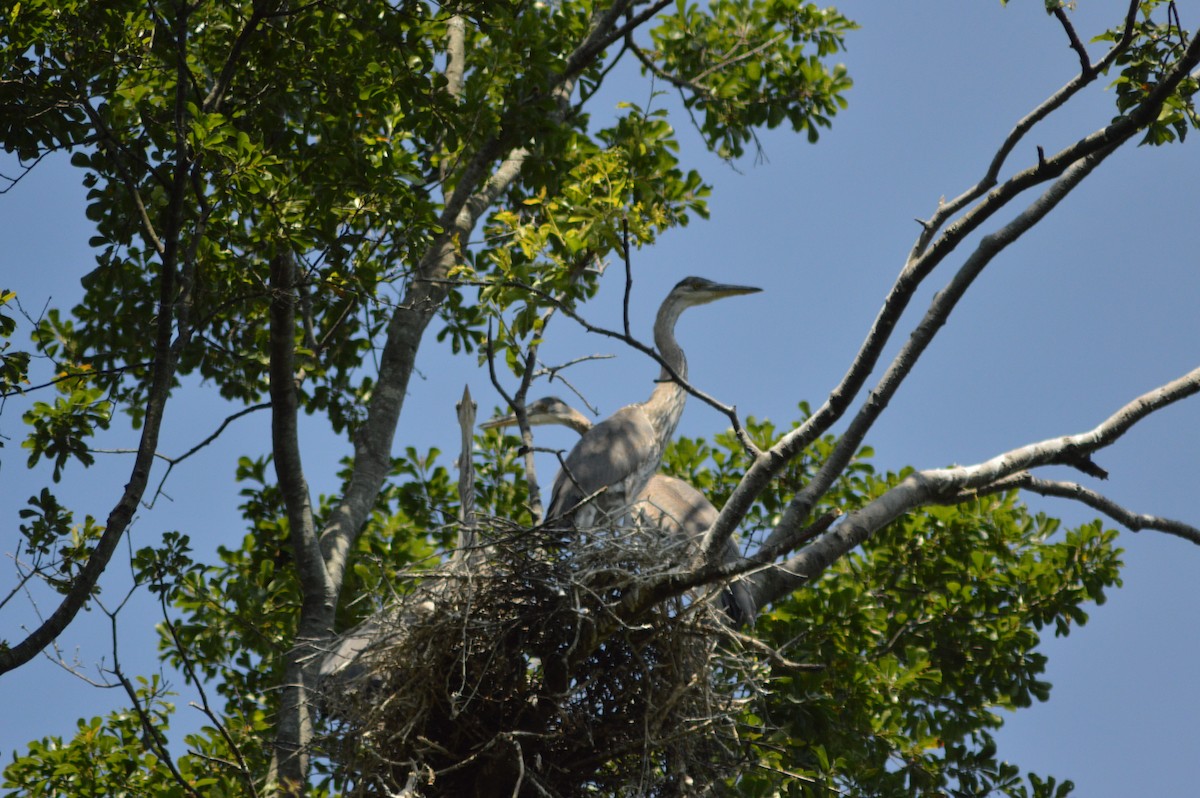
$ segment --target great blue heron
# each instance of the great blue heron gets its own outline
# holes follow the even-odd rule
[[[588,430],[568,455],[554,483],[548,513],[549,520],[562,518],[580,530],[591,526],[598,513],[611,518],[619,517],[659,468],[664,448],[672,437],[684,409],[686,392],[665,367],[660,370],[659,381],[647,401],[623,407],[611,416]],[[658,310],[653,330],[655,344],[663,361],[682,379],[687,377],[686,359],[674,336],[674,327],[681,313],[686,309],[725,297],[759,292],[759,288],[717,283],[695,276],[683,279],[669,293]]]
[[[719,512],[704,495],[683,480],[663,474],[654,474],[630,504],[630,510],[642,523],[675,534],[697,545],[716,519]],[[562,425],[584,435],[594,428],[590,420],[558,397],[548,396],[535,401],[526,406],[526,417],[530,425]],[[747,586],[736,580],[721,595],[721,606],[734,625],[753,624],[757,609]],[[518,422],[514,413],[484,422],[480,428],[489,429],[513,426]],[[731,562],[741,558],[735,540],[727,539],[722,554],[722,562]]]

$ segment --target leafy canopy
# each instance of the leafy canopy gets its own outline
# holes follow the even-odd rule
[[[165,354],[174,360],[167,393],[211,385],[235,409],[250,409],[270,395],[272,263],[296,258],[294,352],[298,406],[354,441],[379,388],[374,363],[413,285],[436,284],[437,335],[459,351],[476,352],[494,322],[498,351],[518,375],[544,330],[547,308],[584,302],[596,292],[601,264],[625,245],[643,246],[707,213],[708,184],[680,158],[676,124],[684,117],[721,158],[738,159],[754,146],[756,131],[786,125],[814,142],[845,103],[851,79],[834,60],[854,25],[837,11],[794,0],[728,0],[628,5],[616,16],[581,0],[553,2],[164,3],[29,0],[8,3],[0,43],[0,143],[24,165],[68,153],[87,187],[97,264],[83,279],[85,298],[70,312],[54,308],[30,326],[31,351],[13,351],[12,292],[0,290],[0,394],[32,397],[24,415],[29,465],[51,462],[53,483],[93,466],[90,441],[123,416],[134,430],[146,423]],[[758,634],[788,658],[763,663],[770,689],[742,719],[747,755],[764,767],[735,787],[747,795],[912,794],[1059,796],[1071,788],[998,762],[990,735],[1004,710],[1048,697],[1037,641],[1045,627],[1066,635],[1120,578],[1113,533],[1092,524],[1055,536],[1057,524],[1003,494],[906,516],[761,618]],[[241,795],[265,777],[280,711],[279,696],[304,597],[285,497],[265,453],[248,452],[235,464],[247,532],[240,546],[197,555],[188,536],[173,532],[131,556],[137,581],[162,601],[160,658],[206,687],[210,725],[185,740],[189,753],[170,758],[160,744],[175,706],[158,677],[129,681],[130,710],[78,722],[73,736],[32,742],[3,772],[13,795]],[[402,448],[373,499],[337,600],[338,626],[351,626],[398,586],[398,576],[447,550],[457,492],[441,453]],[[82,523],[47,487],[20,511],[23,554],[55,591],[70,592],[104,528],[89,515]],[[1119,112],[1142,101],[1181,46],[1183,32],[1148,16],[1161,3],[1145,1],[1115,81]],[[477,439],[477,510],[522,523],[531,519],[515,440],[491,432]],[[730,435],[673,443],[664,466],[722,504],[750,463]],[[790,497],[829,456],[835,441],[820,438],[758,499],[741,530],[752,541],[771,530]],[[606,82],[630,67],[681,97],[682,118],[657,96],[594,119],[590,103]],[[905,476],[875,473],[865,448],[818,508],[853,511]],[[1181,138],[1195,121],[1189,77],[1146,131],[1150,144]],[[317,795],[345,788],[348,777],[319,762]],[[746,431],[764,447],[779,435],[771,423],[750,421]],[[334,514],[339,495],[314,502],[318,529]],[[453,227],[475,201],[479,215],[464,231]],[[520,163],[513,180],[496,180],[505,163]],[[58,395],[33,402],[35,383]],[[349,486],[357,464],[347,460],[341,476]],[[614,35],[588,39],[604,23]]]

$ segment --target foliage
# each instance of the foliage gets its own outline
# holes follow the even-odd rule
[[[1037,650],[1040,630],[1049,627],[1062,636],[1087,620],[1086,604],[1103,602],[1105,589],[1119,584],[1115,534],[1093,523],[1061,535],[1054,519],[1032,514],[1010,493],[904,517],[821,578],[759,619],[758,634],[793,663],[770,666],[769,689],[751,703],[740,734],[761,768],[738,781],[740,795],[824,795],[830,787],[859,795],[897,796],[941,790],[954,795],[1052,796],[1068,785],[1027,775],[999,760],[989,732],[1002,724],[1001,712],[1049,699],[1050,685],[1039,678],[1046,660]],[[180,618],[163,637],[164,656],[181,666],[185,654],[224,695],[224,725],[244,730],[242,754],[261,756],[274,707],[270,686],[279,678],[280,658],[292,631],[296,590],[281,535],[277,493],[259,482],[266,462],[242,460],[246,519],[256,527],[237,551],[221,550],[222,565],[200,568],[175,557],[180,575],[168,564],[155,564],[157,579],[179,584],[169,592]],[[458,506],[446,472],[434,453],[396,462],[397,483],[421,495],[413,501],[396,492],[379,510],[381,525],[363,538],[355,588],[360,597],[388,595],[380,586],[401,584],[399,573],[431,554],[433,541],[421,543],[414,533],[437,525],[441,515],[421,517],[422,527],[405,527],[405,503],[421,513],[438,506],[452,517]],[[711,442],[681,438],[666,455],[667,470],[686,475],[718,495],[735,485],[744,451],[728,433]],[[520,518],[525,498],[517,468],[491,469],[517,449],[517,439],[490,432],[478,438],[478,487],[498,516]],[[875,475],[868,450],[829,496],[829,503],[850,510],[896,483],[904,474]],[[60,790],[70,783],[36,768],[44,749],[34,746],[9,769],[10,786],[34,784],[32,772]],[[66,749],[104,753],[119,730],[117,713],[92,732],[83,728]],[[791,490],[783,479],[750,514],[764,530]],[[835,441],[826,437],[795,463],[794,480],[816,466]],[[347,607],[346,625],[369,614],[375,606],[361,601]],[[770,421],[750,422],[747,430],[756,438],[777,434]],[[214,727],[205,746],[225,745]]]
[[[1118,111],[1125,113],[1144,101],[1161,80],[1164,73],[1186,45],[1188,33],[1179,26],[1178,12],[1173,3],[1169,5],[1167,22],[1158,22],[1150,15],[1163,4],[1162,0],[1148,0],[1139,4],[1139,16],[1132,27],[1141,46],[1124,51],[1115,61],[1121,72],[1112,82],[1116,92]],[[1159,145],[1185,139],[1189,128],[1200,124],[1200,118],[1195,110],[1193,97],[1200,88],[1200,81],[1193,75],[1184,79],[1177,90],[1167,99],[1159,116],[1149,125],[1142,144]],[[1112,29],[1096,37],[1096,41],[1117,42],[1123,34],[1123,29]]]
[[[656,49],[651,57],[669,76],[689,76],[682,79],[694,91],[684,96],[687,109],[700,112],[699,128],[712,148],[726,158],[739,158],[754,134],[743,122],[748,119],[754,126],[777,127],[787,120],[796,131],[805,130],[809,142],[817,142],[820,127],[829,128],[831,116],[846,104],[840,95],[851,86],[845,68],[826,69],[821,60],[840,49],[844,35],[856,26],[832,8],[823,9],[794,0],[749,4],[727,0],[709,3],[707,7],[678,0],[674,14],[668,15],[652,33]],[[782,42],[787,55],[764,63],[747,55]],[[788,98],[791,103],[778,103],[778,98]]]
[[[24,566],[31,574],[39,574],[46,583],[62,594],[67,592],[99,536],[101,529],[93,517],[87,515],[82,525],[73,523],[73,514],[61,505],[48,488],[43,488],[39,494],[28,499],[28,507],[17,512],[21,519],[20,532],[23,539],[22,548],[17,555],[25,557]]]
[[[1094,522],[1059,536],[1057,520],[1028,512],[1012,493],[907,515],[875,536],[859,551],[839,561],[814,584],[778,604],[758,621],[758,633],[796,665],[773,665],[768,689],[746,719],[764,774],[745,777],[738,787],[747,795],[825,795],[834,789],[855,795],[890,796],[918,794],[1052,796],[1068,785],[1030,775],[1026,784],[1017,768],[998,759],[989,731],[1004,722],[998,713],[1049,699],[1050,685],[1039,679],[1046,658],[1036,651],[1040,630],[1051,626],[1058,636],[1087,621],[1086,603],[1103,603],[1106,589],[1120,584],[1116,533]],[[744,471],[744,450],[728,432],[710,445],[703,440],[681,439],[665,459],[665,467],[721,497]],[[743,533],[768,530],[795,487],[789,480],[805,480],[834,446],[827,436],[803,454],[749,515]],[[828,505],[849,512],[895,485],[906,473],[876,476],[866,449],[826,498]],[[749,420],[747,430],[756,441],[778,434],[771,422]],[[717,468],[700,471],[706,460]]]
[[[161,601],[160,655],[202,698],[212,724],[185,739],[188,753],[165,759],[162,741],[174,708],[157,678],[128,681],[131,709],[78,722],[73,738],[33,741],[3,772],[12,795],[243,795],[273,772],[298,645],[315,592],[333,615],[327,627],[349,628],[408,590],[400,576],[437,566],[456,538],[457,490],[440,452],[391,447],[391,432],[367,440],[368,412],[407,390],[407,378],[382,385],[383,364],[414,356],[431,317],[455,352],[476,352],[495,324],[499,359],[523,377],[552,310],[573,308],[595,294],[605,260],[707,215],[708,184],[680,155],[676,121],[655,95],[594,121],[588,104],[611,74],[636,58],[641,73],[680,91],[683,109],[710,149],[727,160],[743,156],[759,129],[787,125],[813,142],[845,103],[851,80],[835,58],[854,25],[836,11],[796,0],[685,2],[606,7],[575,0],[547,2],[165,3],[29,0],[7,3],[0,45],[0,143],[26,167],[60,152],[82,171],[97,258],[79,306],[31,321],[32,351],[10,351],[13,294],[0,290],[0,392],[5,400],[51,386],[58,395],[23,406],[29,467],[48,461],[53,482],[92,466],[96,436],[124,413],[132,428],[150,429],[156,407],[199,383],[241,410],[294,387],[296,403],[357,447],[341,470],[340,491],[298,511],[278,454],[247,453],[237,463],[246,533],[240,546],[193,557],[190,538],[176,531],[131,556],[136,581]],[[1067,634],[1119,579],[1113,533],[1089,524],[1064,534],[1007,493],[907,514],[763,616],[755,636],[781,654],[762,660],[763,685],[750,685],[738,745],[755,768],[725,788],[749,795],[918,794],[1061,796],[1072,788],[998,761],[991,736],[1004,711],[1048,698],[1039,633]],[[19,511],[27,573],[70,595],[110,529],[89,516],[82,523],[46,488]],[[1142,107],[1186,41],[1177,21],[1151,22],[1148,0],[1116,65],[1117,111]],[[306,583],[302,525],[333,529],[374,448],[383,455],[345,574],[328,587]],[[516,441],[491,432],[477,439],[476,510],[521,526],[532,520]],[[732,431],[710,441],[679,439],[664,464],[722,506],[752,462]],[[837,439],[825,435],[796,457],[758,498],[740,528],[749,544],[773,529],[791,498],[832,455]],[[816,509],[850,512],[879,496],[906,474],[877,475],[863,446]],[[1144,130],[1150,144],[1182,139],[1195,120],[1191,77],[1179,84]],[[332,762],[321,762],[316,795],[352,780]],[[765,449],[783,430],[749,418],[746,433]],[[282,305],[295,314],[294,327],[276,336]],[[272,385],[272,368],[285,360],[294,366]]]
[[[132,709],[113,712],[106,716],[77,720],[75,736],[67,741],[55,736],[30,743],[27,755],[18,757],[5,769],[2,787],[15,791],[7,794],[41,798],[69,795],[85,798],[104,798],[117,795],[134,795],[161,798],[202,795],[215,797],[248,795],[244,780],[227,770],[212,768],[212,761],[235,761],[248,749],[248,732],[266,725],[263,717],[234,724],[235,718],[227,718],[224,735],[209,727],[200,734],[187,735],[184,741],[190,752],[168,761],[161,750],[147,747],[148,734],[164,739],[175,705],[168,699],[173,695],[157,676],[147,679],[138,676],[136,689],[131,686],[141,712]]]
[[[19,392],[28,381],[29,352],[9,352],[12,343],[8,340],[16,329],[16,320],[7,314],[0,312],[0,347],[0,398]],[[5,289],[0,289],[0,309],[16,299],[15,292]]]

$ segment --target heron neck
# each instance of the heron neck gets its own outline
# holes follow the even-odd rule
[[[586,417],[576,417],[572,416],[565,419],[561,422],[569,428],[582,435],[591,429],[592,423]]]
[[[685,355],[675,339],[674,328],[684,307],[672,302],[663,305],[657,314],[653,332],[656,346],[664,362],[671,367],[680,378],[687,379],[687,365]],[[671,381],[672,377],[670,371],[663,367],[660,371],[660,380]]]
[[[686,398],[686,392],[674,379],[670,371],[665,367],[660,369],[659,382],[644,407],[662,440],[669,440],[673,435],[682,414]],[[686,358],[674,335],[674,328],[683,307],[673,304],[668,304],[659,309],[654,328],[655,343],[662,360],[682,379],[686,379],[688,372]]]

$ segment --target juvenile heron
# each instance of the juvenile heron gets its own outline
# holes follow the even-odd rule
[[[633,513],[641,523],[680,536],[696,546],[718,516],[718,511],[703,494],[682,479],[655,473],[631,503]],[[530,425],[562,425],[584,435],[594,427],[588,418],[557,397],[549,396],[537,400],[526,407],[526,417]],[[735,626],[753,625],[757,609],[747,586],[742,581],[734,581],[721,594],[721,607]],[[483,422],[480,427],[486,429],[514,426],[518,422],[514,413]],[[722,562],[728,563],[740,559],[740,552],[734,540],[727,538],[722,554]]]
[[[591,526],[597,516],[618,519],[659,468],[664,448],[673,436],[686,402],[686,392],[665,366],[660,372],[659,380],[648,401],[623,407],[611,416],[588,430],[568,455],[554,483],[547,518],[562,518],[579,530]],[[675,338],[674,327],[681,313],[688,308],[708,303],[721,298],[758,292],[759,288],[717,283],[695,276],[683,279],[669,293],[658,310],[653,330],[655,344],[662,359],[681,380],[687,377],[687,360]],[[595,496],[592,500],[580,505],[586,498]]]

